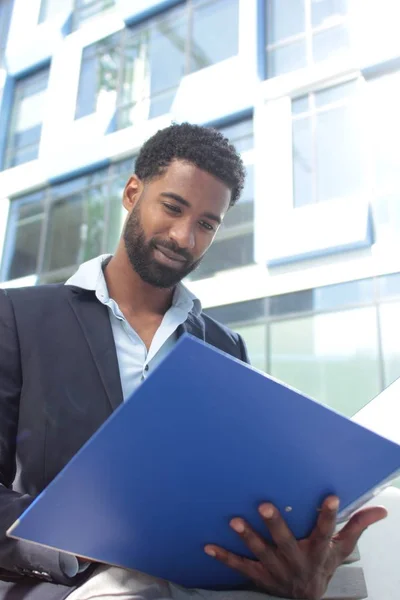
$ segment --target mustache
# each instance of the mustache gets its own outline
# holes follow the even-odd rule
[[[185,249],[178,246],[177,244],[170,240],[163,240],[159,241],[153,239],[151,242],[152,247],[154,248],[157,246],[161,248],[164,248],[173,252],[180,256],[186,260],[186,262],[193,262],[193,258],[191,254]]]

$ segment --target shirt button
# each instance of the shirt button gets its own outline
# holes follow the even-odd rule
[[[149,366],[148,363],[145,367],[145,371],[148,371],[149,370]]]

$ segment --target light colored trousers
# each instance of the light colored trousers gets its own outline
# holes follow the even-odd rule
[[[274,597],[262,593],[238,591],[220,592],[196,589],[186,589],[156,578],[133,571],[129,571],[114,567],[99,566],[89,580],[68,596],[68,600],[210,600],[269,600]],[[361,557],[360,565],[363,569],[368,593],[367,600],[398,600],[400,592],[400,489],[389,488],[367,504],[372,505],[383,505],[388,509],[389,517],[369,528],[362,536],[358,545]],[[334,600],[344,599],[349,600],[366,596],[357,594],[357,590],[351,591],[341,575],[350,567],[346,565],[339,568],[323,598]]]
[[[128,571],[117,567],[99,566],[90,579],[68,596],[68,600],[106,600],[110,599],[127,600],[199,600],[203,599],[212,600],[265,600],[270,597],[260,593],[239,591],[227,592],[221,592],[183,588],[167,582],[135,571]]]

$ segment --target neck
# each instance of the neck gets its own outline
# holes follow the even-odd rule
[[[109,294],[110,297],[114,299],[122,310],[134,311],[136,313],[144,313],[164,315],[171,305],[174,289],[163,289],[155,287],[143,281],[133,268],[130,262],[123,244],[120,244],[116,252],[107,265],[104,273]]]

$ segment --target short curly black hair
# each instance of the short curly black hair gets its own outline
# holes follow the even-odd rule
[[[160,130],[145,142],[140,151],[135,164],[135,171],[137,176],[144,181],[149,180],[162,174],[173,159],[180,159],[186,161],[211,174],[226,184],[231,191],[230,207],[234,205],[239,198],[243,189],[245,178],[245,169],[241,158],[235,148],[222,133],[215,129],[188,123],[174,124]]]

